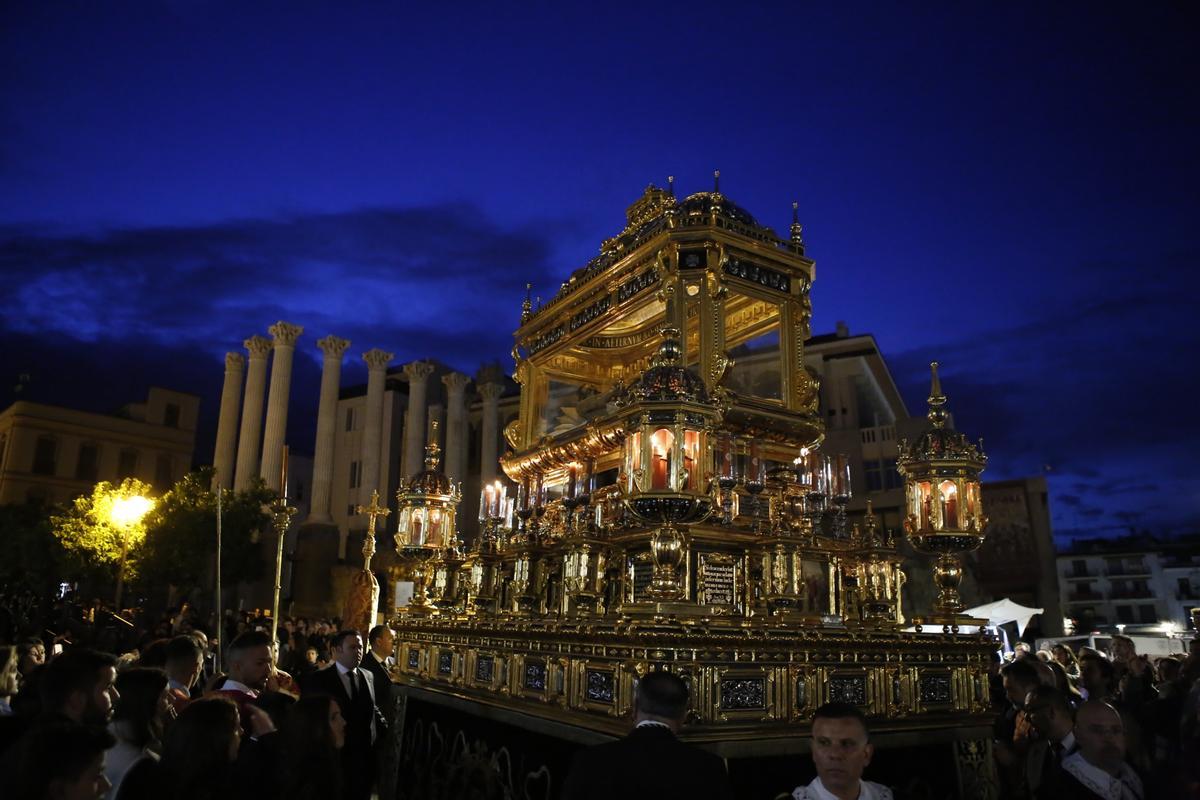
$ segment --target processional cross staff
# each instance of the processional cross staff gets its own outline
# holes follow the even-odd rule
[[[368,515],[368,529],[362,548],[364,559],[363,569],[355,575],[343,609],[343,619],[349,627],[362,630],[364,636],[374,624],[380,590],[378,582],[370,568],[370,563],[375,551],[375,537],[378,518],[387,518],[390,513],[390,509],[379,504],[380,495],[377,489],[372,491],[371,502],[368,506],[355,505],[355,513]]]
[[[364,570],[370,572],[370,562],[375,552],[375,538],[377,519],[381,517],[386,519],[391,513],[390,509],[385,506],[380,506],[378,502],[380,496],[377,489],[372,491],[370,506],[356,505],[355,510],[357,514],[368,514],[368,532],[363,545],[362,551],[364,558]]]

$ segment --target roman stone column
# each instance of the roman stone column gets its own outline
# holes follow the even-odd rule
[[[336,426],[337,404],[339,395],[341,362],[350,342],[331,335],[316,342],[324,356],[317,422],[309,522],[328,524],[332,522],[330,504]]]
[[[363,500],[370,497],[373,490],[379,489],[380,465],[382,446],[382,421],[384,409],[386,376],[387,366],[395,355],[377,348],[364,353],[362,357],[368,366],[368,380],[365,418],[361,452],[362,478],[359,491],[359,499]]]
[[[445,435],[445,452],[446,456],[444,472],[452,482],[460,482],[466,479],[464,460],[464,444],[466,435],[465,414],[465,390],[470,381],[469,377],[461,373],[451,373],[442,377],[442,381],[447,391],[447,401]]]
[[[280,491],[282,452],[285,440],[292,367],[296,341],[303,331],[302,327],[279,321],[268,329],[274,339],[274,353],[272,364],[260,475],[264,480],[268,488],[276,492]]]
[[[481,433],[481,479],[483,486],[495,480],[499,471],[498,459],[499,421],[498,402],[503,392],[503,386],[494,382],[478,387],[483,401],[483,407]]]
[[[246,361],[240,353],[231,352],[226,354],[224,381],[221,397],[213,463],[215,470],[212,486],[213,490],[230,489],[233,485],[237,443],[239,404]]]
[[[415,361],[404,366],[404,373],[409,383],[409,392],[406,424],[404,433],[405,445],[402,480],[409,477],[423,469],[423,459],[426,407],[427,379],[435,369],[430,363]]]
[[[253,336],[243,342],[249,354],[244,398],[239,431],[234,486],[237,491],[242,491],[250,488],[258,474],[259,460],[259,447],[263,414],[263,399],[266,382],[267,358],[271,348],[271,342],[262,336]]]

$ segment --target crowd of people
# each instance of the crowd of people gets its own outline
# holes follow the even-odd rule
[[[368,800],[376,790],[388,797],[385,777],[396,769],[386,758],[396,694],[388,672],[394,633],[382,625],[362,633],[342,628],[337,619],[282,619],[273,642],[268,618],[252,611],[202,619],[186,603],[152,620],[137,612],[115,615],[101,603],[60,600],[43,607],[30,597],[4,597],[0,630],[0,796],[33,800],[143,800],[221,800],[289,798],[332,800]],[[995,766],[1000,800],[1200,798],[1200,643],[1193,641],[1188,655],[1153,659],[1138,653],[1132,639],[1115,635],[1109,652],[1060,644],[1039,652],[1022,643],[1008,661],[997,660],[993,681]],[[675,738],[690,708],[687,686],[670,672],[651,672],[638,681],[632,730],[624,740],[579,751],[563,785],[563,798],[629,796],[630,777],[647,796],[731,797],[732,789],[722,761]],[[810,736],[816,780],[793,791],[795,798],[887,798],[891,791],[863,778],[873,753],[865,716],[854,706],[831,704],[817,710]],[[654,775],[668,781],[655,790]]]
[[[137,613],[114,615],[98,603],[57,602],[45,608],[9,597],[0,633],[0,797],[27,800],[144,800],[223,800],[289,798],[305,800],[368,800],[377,786],[381,762],[385,760],[394,695],[389,674],[392,632],[380,625],[363,634],[339,627],[338,620],[281,619],[277,641],[271,641],[269,620],[258,614],[226,613],[221,620],[202,620],[185,604],[148,623]]]
[[[1152,658],[1138,653],[1131,637],[1114,635],[1108,654],[1085,646],[1076,651],[1064,642],[1034,653],[1027,644],[1018,645],[1013,658],[997,668],[993,684],[993,701],[998,711],[994,729],[994,753],[1002,798],[1043,800],[1047,798],[1110,798],[1114,800],[1147,800],[1151,798],[1200,798],[1200,640],[1191,640],[1189,655]]]

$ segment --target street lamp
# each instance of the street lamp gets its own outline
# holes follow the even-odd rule
[[[114,610],[119,614],[124,585],[124,576],[131,532],[139,526],[146,515],[154,507],[154,500],[136,494],[114,498],[109,513],[110,522],[120,532],[121,550],[114,601]]]

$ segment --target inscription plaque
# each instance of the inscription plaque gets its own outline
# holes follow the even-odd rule
[[[733,559],[721,554],[701,554],[698,558],[699,562],[698,577],[698,601],[703,605],[735,605],[736,595],[737,566]]]

